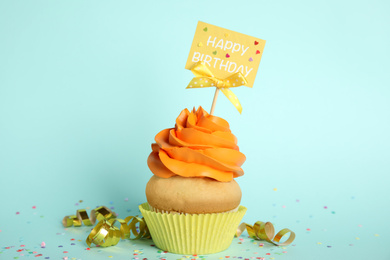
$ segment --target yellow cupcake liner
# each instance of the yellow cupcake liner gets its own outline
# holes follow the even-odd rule
[[[148,203],[142,203],[139,208],[145,220],[152,237],[153,241],[158,248],[171,253],[182,254],[196,254],[200,255],[217,253],[227,249],[231,244],[238,227],[247,209],[243,206],[240,206],[237,212],[204,214],[179,214],[157,213],[150,210]]]

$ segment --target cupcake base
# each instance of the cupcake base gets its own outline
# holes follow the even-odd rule
[[[182,254],[211,254],[223,251],[229,247],[233,239],[237,229],[246,211],[246,207],[240,206],[236,212],[204,214],[178,214],[158,213],[151,210],[148,203],[142,203],[139,208],[145,220],[152,237],[153,241],[158,248],[171,253]]]

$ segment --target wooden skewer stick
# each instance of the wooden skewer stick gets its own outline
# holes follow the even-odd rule
[[[216,91],[215,92],[214,97],[211,108],[210,113],[210,115],[213,115],[217,99],[219,91],[219,89],[220,88],[216,87]]]

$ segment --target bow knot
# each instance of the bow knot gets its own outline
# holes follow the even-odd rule
[[[213,78],[213,79],[215,82],[215,86],[218,88],[224,88],[226,84],[225,84],[224,80],[221,80],[217,78]]]
[[[203,61],[200,61],[195,64],[191,70],[195,76],[188,85],[187,88],[196,88],[215,87],[221,90],[224,94],[240,113],[242,112],[242,107],[237,97],[229,88],[243,86],[247,85],[247,81],[243,75],[239,72],[236,73],[228,77],[223,79],[215,77],[208,67],[207,67]]]

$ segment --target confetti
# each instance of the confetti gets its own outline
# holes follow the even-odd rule
[[[227,52],[226,57],[227,58],[231,57],[230,56]]]
[[[42,242],[41,244],[41,248],[45,248],[46,245],[45,242]]]
[[[275,191],[277,191],[277,188],[272,189]]]

